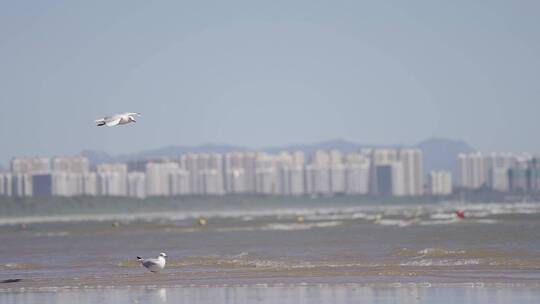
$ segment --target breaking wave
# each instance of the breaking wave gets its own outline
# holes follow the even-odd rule
[[[396,251],[395,255],[399,257],[408,257],[409,259],[400,263],[401,266],[457,266],[478,265],[501,266],[524,267],[540,267],[540,253],[522,252],[518,252],[514,251],[510,252],[487,249],[477,249],[463,250],[465,249],[452,250],[444,248],[426,248],[418,250],[403,248]]]
[[[504,215],[521,214],[540,214],[540,203],[485,203],[456,205],[456,203],[444,203],[431,205],[396,205],[388,206],[366,205],[350,207],[314,207],[296,208],[238,209],[203,211],[171,211],[128,213],[53,215],[12,217],[0,217],[0,225],[15,225],[24,224],[47,223],[94,222],[120,221],[127,223],[138,221],[153,222],[194,220],[202,217],[209,219],[236,219],[240,221],[247,222],[267,217],[273,217],[279,219],[294,219],[298,217],[303,217],[305,221],[370,221],[383,226],[394,226],[403,227],[411,225],[433,225],[450,224],[458,222],[454,213],[457,208],[464,210],[469,223],[490,224]]]

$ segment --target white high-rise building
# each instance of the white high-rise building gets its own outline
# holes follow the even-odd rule
[[[199,176],[199,180],[202,193],[200,194],[213,195],[220,195],[224,194],[223,183],[223,176],[221,171],[216,169],[205,169],[198,172]]]
[[[469,189],[477,189],[485,186],[495,191],[506,192],[510,190],[509,170],[514,169],[523,169],[527,168],[527,162],[531,159],[531,155],[527,154],[497,153],[483,154],[479,152],[463,154],[458,155],[458,183],[461,187]]]
[[[85,185],[85,180],[84,175],[89,172],[89,162],[87,158],[79,156],[70,156],[68,157],[55,157],[52,161],[52,172],[51,176],[52,180],[52,195],[59,196],[80,196],[84,194]]]
[[[370,193],[377,195],[391,195],[392,191],[392,171],[391,166],[397,159],[397,153],[395,149],[375,149],[371,151],[370,157],[371,156],[370,181]]]
[[[244,167],[244,152],[234,152],[225,154],[224,158],[225,192],[228,193],[243,193],[247,192],[246,171]]]
[[[180,169],[179,163],[173,162],[150,162],[146,164],[146,192],[147,196],[169,196],[173,195],[173,185],[172,176],[176,174]]]
[[[181,161],[184,167],[189,173],[191,191],[196,194],[223,194],[225,189],[224,186],[224,177],[223,160],[221,154],[210,154],[202,153],[200,154],[189,154],[181,156]]]
[[[394,149],[374,149],[372,153],[372,161],[374,165],[387,165],[392,163],[398,161],[398,154],[396,150]]]
[[[245,186],[246,192],[251,193],[256,193],[256,165],[257,153],[251,152],[246,152],[243,156],[243,169],[244,169],[246,185]]]
[[[273,156],[265,153],[257,153],[255,160],[255,189],[256,193],[267,194],[274,194],[276,189],[276,173],[275,160]]]
[[[307,193],[312,194],[330,194],[330,177],[328,168],[317,166],[312,164],[308,164],[305,169],[306,181],[306,189]]]
[[[329,154],[329,158],[330,182],[330,193],[345,193],[346,189],[346,174],[345,167],[343,163],[343,158],[342,153],[336,150],[332,150]]]
[[[405,170],[403,162],[400,161],[398,151],[394,149],[374,149],[371,155],[371,162],[372,164],[370,177],[371,183],[371,193],[378,195],[386,195],[401,196],[406,195],[404,177]]]
[[[412,148],[403,148],[399,150],[399,160],[403,166],[403,195],[410,196],[419,196],[423,194],[423,184],[424,186],[423,178],[422,153],[420,149]]]
[[[21,197],[29,197],[33,195],[32,180],[32,174],[28,173],[12,173],[11,178],[12,196]]]
[[[234,152],[225,154],[224,159],[224,167],[223,169],[225,177],[225,191],[228,193],[257,193],[257,185],[256,173],[257,165],[256,163],[260,153],[248,152]]]
[[[517,164],[517,158],[515,154],[509,153],[492,153],[484,157],[485,158],[484,162],[485,166],[485,170],[487,178],[487,184],[491,189],[496,191],[505,192],[509,191],[509,182],[508,171],[513,168],[515,168]]]
[[[292,166],[289,171],[290,175],[290,193],[293,195],[302,195],[306,193],[305,186],[305,176],[304,172],[305,162],[305,156],[303,152],[299,151],[292,152]]]
[[[294,167],[290,169],[290,180],[291,186],[290,188],[291,194],[296,196],[303,195],[306,193],[305,184],[305,172],[303,167]]]
[[[275,194],[280,195],[291,195],[291,170],[293,167],[293,159],[291,155],[287,152],[280,152],[275,158],[275,169],[276,173],[275,180]]]
[[[399,161],[397,161],[391,164],[392,170],[392,195],[395,196],[403,196],[407,195],[406,192],[405,188],[404,167],[403,163]]]
[[[292,158],[293,166],[298,168],[302,168],[305,164],[305,156],[303,152],[301,151],[294,151],[292,154]]]
[[[247,192],[246,187],[246,175],[244,169],[240,168],[234,168],[236,169],[231,169],[227,170],[226,177],[227,185],[226,192],[235,194],[239,193],[243,193]]]
[[[304,153],[297,151],[293,153],[281,152],[275,158],[275,166],[274,164],[276,174],[275,179],[275,194],[282,195],[301,195],[305,193],[304,186]]]
[[[97,196],[98,194],[98,182],[97,173],[95,172],[90,172],[83,174],[83,192],[82,194],[86,196]]]
[[[458,177],[459,185],[464,188],[473,189],[477,189],[485,185],[487,181],[486,177],[486,173],[484,157],[481,152],[474,152],[476,153],[464,154],[462,153],[458,155]]]
[[[13,195],[12,191],[13,187],[12,182],[12,174],[8,172],[2,172],[4,173],[0,173],[0,195],[7,196],[11,196]]]
[[[128,192],[128,196],[131,197],[142,199],[146,198],[146,174],[142,172],[129,172],[127,176]]]
[[[67,171],[58,171],[50,174],[52,181],[52,185],[51,194],[55,196],[64,196],[68,197],[75,196],[79,196],[83,195],[84,191],[84,181],[83,174],[79,173],[75,173]]]
[[[346,178],[346,194],[367,194],[369,191],[370,162],[370,159],[365,155],[361,153],[352,153],[347,155],[345,164]]]
[[[83,174],[89,172],[89,162],[88,158],[80,156],[69,156],[67,157],[57,157],[53,158],[52,163],[52,170],[55,172],[65,172],[78,173]]]
[[[105,196],[127,196],[127,165],[123,163],[116,163],[114,164],[101,164],[97,166],[97,185],[98,195]]]
[[[32,157],[30,158],[13,158],[10,163],[12,176],[13,185],[12,194],[15,196],[33,196],[33,191],[32,176],[38,174],[49,174],[51,170],[50,158],[41,157]]]
[[[256,168],[256,193],[265,194],[274,194],[275,190],[275,173],[274,169],[270,168]]]
[[[292,167],[290,166],[282,166],[278,165],[276,169],[275,186],[275,194],[280,195],[291,195],[292,193],[291,185],[292,185],[291,181],[291,177]]]
[[[276,156],[274,158],[274,162],[267,167],[267,169],[273,169],[269,172],[276,175],[274,177],[274,194],[281,195],[301,195],[305,193],[304,186],[304,174],[303,170],[304,166],[304,153],[297,151],[292,154],[288,152],[281,152]]]
[[[51,169],[50,159],[43,157],[33,157],[31,158],[13,158],[10,163],[11,167],[11,172],[14,174],[34,174],[36,173],[43,174],[50,173]]]
[[[205,176],[205,184],[204,193],[207,194],[217,195],[221,195],[225,193],[224,181],[223,158],[221,154],[214,153],[209,155],[207,162]]]
[[[428,176],[428,190],[430,194],[435,195],[448,195],[452,193],[452,182],[451,173],[448,171],[431,171]]]
[[[172,195],[176,196],[183,195],[188,195],[192,193],[190,185],[190,179],[189,172],[186,170],[181,168],[171,173],[170,177],[171,179]]]
[[[320,194],[327,195],[331,193],[330,172],[330,158],[327,152],[319,150],[313,154],[311,159],[311,163],[306,166],[306,191],[310,194]]]
[[[191,193],[196,194],[203,193],[199,184],[198,175],[199,170],[201,170],[200,166],[199,155],[194,153],[190,153],[181,156],[181,161],[182,167],[188,171],[189,175],[189,182]]]

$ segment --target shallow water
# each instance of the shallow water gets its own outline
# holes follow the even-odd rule
[[[304,303],[376,303],[380,304],[393,303],[475,303],[505,304],[509,303],[518,304],[537,304],[540,297],[540,289],[461,286],[431,287],[418,287],[414,286],[404,287],[389,286],[385,287],[349,286],[278,286],[271,287],[260,285],[256,286],[220,287],[188,287],[120,288],[110,289],[57,291],[53,290],[36,292],[0,293],[0,302],[8,304],[53,303],[69,304],[74,303],[114,303],[118,304],[157,303],[199,303],[203,304],[224,303],[242,304],[247,303],[291,304]]]
[[[186,211],[114,214],[81,214],[70,216],[44,216],[0,218],[0,268],[4,282],[0,284],[0,291],[3,295],[22,292],[43,292],[53,288],[63,290],[65,297],[93,297],[92,292],[74,296],[74,291],[114,288],[121,294],[125,288],[138,288],[144,297],[147,287],[154,291],[162,287],[175,298],[187,288],[208,287],[233,288],[248,288],[261,283],[279,290],[268,291],[270,299],[284,288],[275,285],[284,284],[299,292],[302,283],[310,286],[331,285],[330,295],[352,283],[362,292],[368,292],[361,288],[393,288],[391,284],[427,284],[434,286],[461,284],[494,288],[506,286],[537,290],[540,284],[540,203],[465,204],[458,207],[465,210],[466,218],[461,220],[454,216],[455,203],[428,205],[378,206],[344,206],[322,207],[309,204],[251,209],[230,207],[211,211]],[[135,260],[135,256],[154,256],[164,250],[169,256],[166,269],[160,274],[147,273]],[[199,217],[206,218],[206,225],[198,225]],[[15,301],[24,303],[24,296],[18,295]]]

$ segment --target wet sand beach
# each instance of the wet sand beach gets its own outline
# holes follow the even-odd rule
[[[56,290],[37,292],[5,293],[0,295],[0,302],[5,303],[116,303],[120,304],[147,303],[202,303],[206,304],[215,303],[270,303],[274,304],[301,303],[442,303],[483,303],[504,304],[508,303],[531,304],[537,303],[540,296],[540,290],[532,288],[506,288],[462,286],[426,287],[409,286],[405,287],[372,287],[343,285],[337,286],[316,285],[288,286],[257,286],[223,287],[179,287],[120,288],[77,291]]]
[[[327,207],[307,204],[296,204],[261,208],[229,207],[212,211],[188,210],[149,213],[85,214],[58,216],[9,217],[0,219],[0,268],[2,272],[0,287],[0,303],[30,303],[38,298],[48,302],[95,302],[105,295],[116,303],[129,303],[140,298],[151,302],[228,303],[296,303],[300,300],[313,302],[356,303],[363,299],[377,303],[393,303],[406,298],[413,302],[432,302],[442,295],[448,296],[448,303],[507,303],[510,298],[515,303],[536,303],[540,297],[540,203],[502,203],[474,204],[438,203],[415,205],[347,205]],[[155,256],[163,250],[169,256],[165,270],[158,274],[149,273],[137,263],[135,256]],[[465,209],[466,219],[458,219],[454,213],[457,207]]]

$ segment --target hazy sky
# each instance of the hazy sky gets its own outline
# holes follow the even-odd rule
[[[463,139],[481,150],[540,152],[540,142],[536,138],[540,125],[540,1],[435,1],[191,1],[0,1],[0,163],[6,164],[11,156],[69,154],[91,149],[115,153],[133,152],[168,145],[193,145],[210,142],[237,144],[254,147],[342,138],[361,143],[412,144],[431,136]],[[137,124],[114,128],[97,128],[93,121],[101,116],[124,111],[136,111],[144,113]]]

